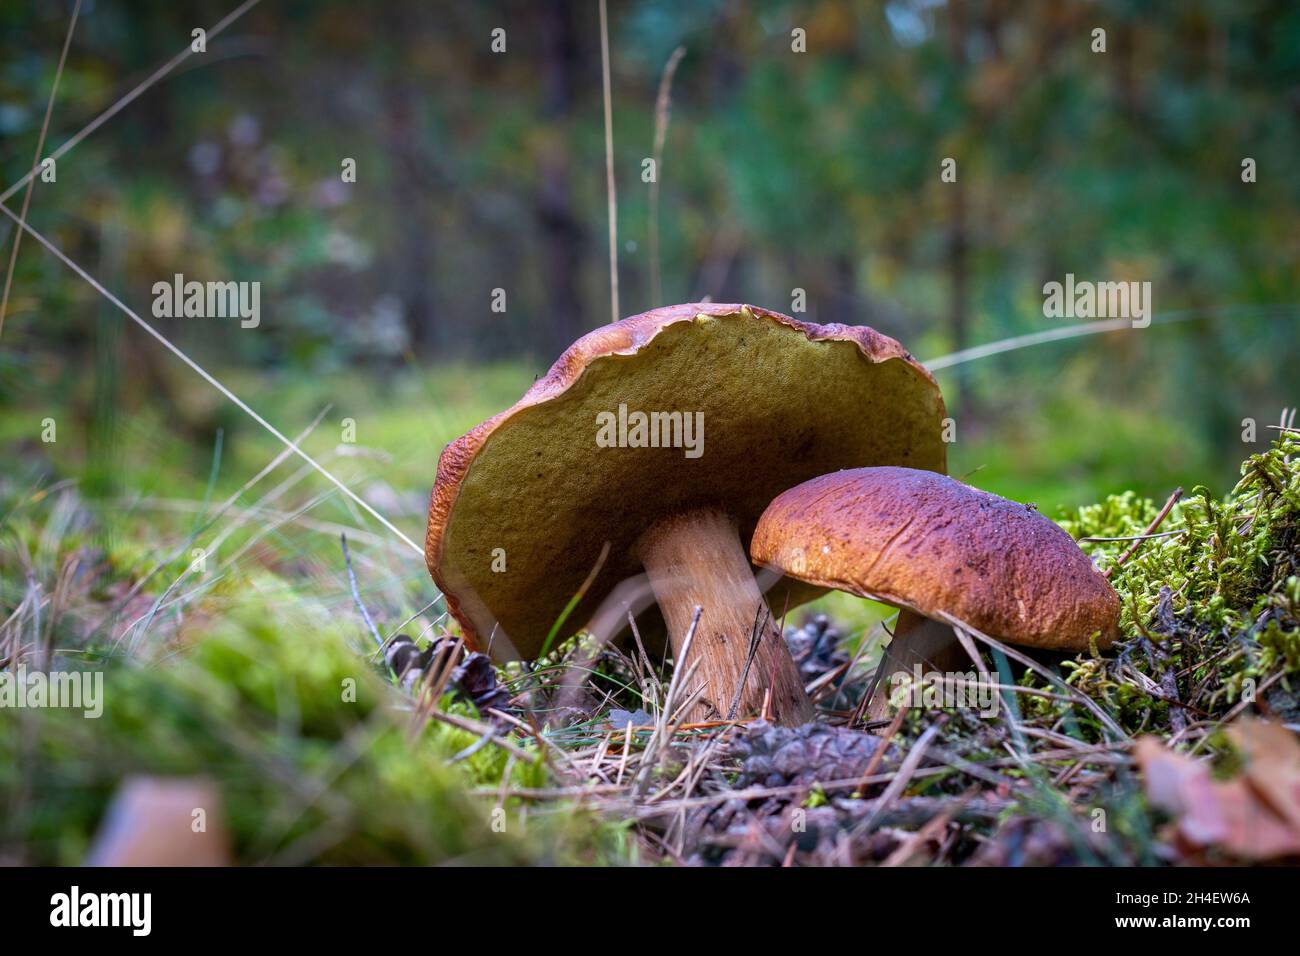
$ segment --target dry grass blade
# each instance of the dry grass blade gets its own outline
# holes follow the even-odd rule
[[[962,628],[970,635],[1037,673],[1055,686],[1062,688],[1072,700],[1076,701],[1091,711],[1116,738],[1127,741],[1130,737],[1120,726],[1095,700],[1064,681],[1057,675],[1031,658],[985,634],[976,628],[950,614],[941,612],[939,616],[954,629]]]
[[[644,671],[646,678],[642,683],[642,690],[643,696],[650,704],[651,708],[658,708],[663,697],[663,689],[662,684],[650,660],[641,637],[639,629],[634,615],[629,609],[627,616],[630,628],[638,654],[639,665]]]
[[[340,542],[345,562],[345,566],[353,599],[365,623],[376,643],[381,649],[384,645],[384,641],[361,597],[356,579],[348,546],[346,534],[340,534]]]
[[[854,727],[863,722],[867,710],[872,700],[878,692],[886,666],[887,658],[882,648],[881,657],[865,690],[861,699],[855,708],[849,723],[849,727]],[[867,643],[865,639],[850,666],[856,666],[857,661],[865,656],[864,648]],[[883,631],[893,637],[882,622],[880,626]]]
[[[418,554],[423,556],[423,549],[347,486],[212,375],[148,323],[49,240],[22,220],[1,201],[0,210],[74,272],[94,288],[120,311],[143,329],[267,431],[340,490],[351,500]]]
[[[610,69],[609,38],[606,0],[599,0],[599,18],[600,22],[605,140],[606,179],[609,228],[609,252],[611,307],[611,323],[620,319],[617,250],[617,202],[614,170],[612,116],[612,99]]]
[[[517,759],[532,764],[537,763],[540,757],[536,754],[525,750],[497,735],[497,730],[490,725],[465,717],[449,714],[434,708],[427,714],[431,718],[477,735],[504,749]]]
[[[735,719],[748,677],[750,671],[760,645],[770,613],[765,602],[761,602],[755,614],[755,620],[751,630],[746,659],[738,682],[736,692],[725,716],[728,721]]]
[[[41,164],[41,158],[57,93],[64,70],[68,52],[80,12],[81,0],[76,0],[52,84],[36,148],[33,171]],[[17,229],[15,234],[2,294],[0,298],[0,337],[3,333],[13,278],[22,238],[22,229]],[[29,174],[19,216],[25,223],[30,207],[30,203],[36,176]]]
[[[1117,559],[1115,563],[1104,572],[1104,576],[1108,579],[1116,568],[1121,566],[1132,557],[1145,541],[1150,538],[1172,509],[1183,493],[1183,487],[1178,487],[1171,494],[1160,511],[1147,527],[1142,534],[1136,537],[1130,547]]]
[[[870,815],[857,828],[857,833],[868,833],[884,813],[903,791],[915,775],[928,748],[947,720],[947,715],[943,715],[933,724],[927,728],[912,746],[903,762],[883,793],[877,799]]]
[[[234,507],[239,498],[254,487],[293,453],[285,447],[272,460],[213,511],[210,518],[164,559],[156,563],[129,588],[122,597],[115,601],[115,607],[119,609],[125,606],[153,577],[162,568],[180,558],[196,537]],[[301,444],[312,433],[332,407],[327,403],[307,427],[295,437],[295,444]],[[224,535],[216,540],[224,541]],[[215,550],[216,544],[208,550]]]
[[[691,679],[699,665],[698,661],[687,666],[690,651],[703,610],[702,606],[696,606],[691,623],[683,641],[680,657],[676,664],[655,728],[642,754],[640,771],[636,783],[636,792],[639,797],[648,785],[651,769],[660,750],[670,738],[669,727],[682,685]],[[678,708],[685,714],[704,688],[700,686]]]
[[[631,720],[626,723],[623,751],[619,762],[616,783],[621,783],[625,773],[629,756],[633,734],[633,726]]]
[[[905,708],[899,708],[885,732],[882,736],[880,744],[864,769],[858,791],[865,791],[867,780],[873,776],[882,762],[892,741],[899,731],[907,712]]]
[[[659,206],[660,184],[663,167],[663,151],[671,115],[671,89],[676,70],[686,51],[685,46],[678,46],[670,56],[661,75],[655,107],[655,129],[652,155],[654,167],[654,178],[650,184],[649,201],[650,218],[649,227],[649,253],[652,288],[652,305],[656,307],[663,305],[659,226]]]
[[[907,865],[917,856],[922,846],[929,841],[936,840],[946,829],[948,825],[965,807],[975,795],[977,791],[972,788],[967,793],[950,803],[920,826],[917,830],[901,842],[897,848],[880,864],[885,867],[893,867]]]
[[[190,57],[195,52],[191,44],[187,43],[179,53],[99,115],[52,153],[50,157],[56,161]],[[241,5],[206,31],[208,43],[260,2],[260,0],[247,0]],[[35,177],[38,171],[34,168],[0,194],[0,203],[5,202]]]

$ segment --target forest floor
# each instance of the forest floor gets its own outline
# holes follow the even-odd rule
[[[966,708],[911,708],[870,728],[853,723],[887,620],[837,602],[820,605],[786,627],[787,639],[819,706],[815,723],[789,730],[758,721],[684,724],[672,667],[574,637],[533,667],[498,669],[465,652],[424,573],[407,552],[354,520],[330,520],[312,511],[328,494],[306,495],[307,467],[276,478],[268,467],[223,501],[211,482],[200,502],[141,488],[117,497],[87,498],[77,479],[6,478],[0,490],[0,668],[104,674],[101,714],[56,707],[0,707],[0,862],[75,864],[103,856],[106,819],[121,833],[143,791],[185,780],[211,796],[213,854],[236,863],[618,863],[1046,865],[1272,861],[1300,857],[1300,470],[1295,432],[1242,463],[1240,483],[1223,498],[1196,487],[1169,508],[1131,493],[1112,496],[1060,519],[1110,577],[1123,599],[1123,639],[1106,653],[1030,657],[970,629],[973,677],[991,674],[999,686],[995,719]],[[424,496],[372,481],[366,495],[393,515],[418,520]],[[334,463],[368,453],[339,445]]]

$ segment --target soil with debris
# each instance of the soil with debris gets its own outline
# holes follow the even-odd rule
[[[1295,786],[1300,747],[1293,729],[1270,738],[1266,757],[1248,720],[1294,721],[1300,696],[1300,473],[1296,435],[1286,433],[1269,452],[1247,459],[1237,489],[1220,501],[1201,488],[1164,509],[1128,493],[1080,510],[1061,522],[1109,574],[1123,601],[1123,637],[1107,654],[1027,655],[980,644],[982,665],[1004,685],[999,716],[989,720],[959,709],[911,709],[887,732],[844,727],[846,710],[825,710],[813,724],[785,729],[759,721],[731,727],[704,727],[655,754],[662,789],[655,811],[641,814],[642,823],[679,862],[710,865],[953,864],[984,866],[1165,864],[1182,861],[1289,861],[1300,852],[1300,792]],[[849,668],[849,651],[829,618],[820,614],[785,632],[805,683],[834,678],[838,700],[862,698],[872,667]],[[1152,748],[1171,757],[1153,778]],[[1205,784],[1214,774],[1240,783]],[[608,767],[610,747],[596,751]],[[1157,525],[1164,535],[1145,537]]]
[[[996,717],[958,708],[912,708],[883,727],[850,726],[876,667],[825,615],[794,622],[785,635],[805,683],[821,688],[816,721],[793,729],[755,721],[687,721],[681,705],[690,695],[669,661],[651,661],[643,647],[593,646],[583,634],[568,638],[541,661],[497,669],[436,620],[417,620],[404,593],[373,603],[374,619],[435,634],[425,647],[399,635],[378,655],[358,616],[338,615],[336,598],[268,606],[264,596],[294,582],[280,566],[258,567],[254,586],[217,593],[195,586],[185,615],[162,611],[167,589],[147,578],[123,587],[109,559],[95,556],[95,521],[72,489],[22,498],[8,510],[18,546],[0,544],[0,581],[18,581],[0,637],[0,662],[111,672],[114,689],[97,721],[62,708],[0,708],[0,860],[69,865],[83,863],[125,773],[216,780],[236,863],[658,862],[692,865],[1071,865],[1274,864],[1300,861],[1300,477],[1298,432],[1286,431],[1267,452],[1247,458],[1237,487],[1220,499],[1197,487],[1166,510],[1129,492],[1058,519],[1109,576],[1122,599],[1121,639],[1106,653],[1030,656],[970,632],[981,664],[1003,687]],[[494,827],[495,810],[528,824]],[[167,573],[185,578],[184,555]]]

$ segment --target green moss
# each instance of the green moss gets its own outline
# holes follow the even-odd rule
[[[1080,542],[1103,567],[1114,567],[1112,582],[1123,599],[1122,627],[1127,637],[1105,658],[1087,654],[1063,664],[1072,684],[1114,708],[1126,729],[1167,730],[1171,705],[1143,689],[1125,670],[1129,668],[1156,681],[1173,670],[1183,702],[1194,705],[1202,715],[1217,716],[1274,677],[1286,687],[1286,676],[1300,671],[1300,584],[1295,573],[1300,532],[1300,472],[1294,461],[1300,442],[1286,433],[1266,452],[1249,457],[1241,468],[1242,478],[1230,494],[1218,500],[1200,486],[1171,511],[1158,531],[1179,533],[1146,540],[1133,558],[1116,568],[1117,559],[1130,547],[1131,541]],[[1126,493],[1083,508],[1060,523],[1078,538],[1140,535],[1158,512],[1154,503]],[[1035,705],[1041,714],[1054,705],[1040,701]]]
[[[536,787],[554,783],[544,763],[512,762],[500,748],[489,746],[454,764],[451,758],[478,739],[472,734],[436,721],[411,734],[409,704],[346,642],[341,627],[324,625],[301,610],[270,615],[259,601],[236,605],[193,651],[164,666],[143,666],[125,657],[110,661],[105,672],[104,715],[96,720],[68,710],[0,710],[0,801],[7,809],[0,824],[0,854],[38,863],[81,863],[109,800],[123,778],[135,774],[208,777],[219,784],[238,859],[244,862],[405,863],[469,862],[505,864],[618,860],[627,851],[617,827],[581,812],[524,820],[515,801],[498,808],[494,799],[472,796],[472,787]],[[471,716],[472,705],[447,701],[445,709]]]

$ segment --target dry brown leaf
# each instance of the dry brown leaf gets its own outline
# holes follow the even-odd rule
[[[130,777],[123,782],[114,798],[86,861],[91,866],[226,866],[231,864],[231,852],[224,824],[219,790],[212,782],[199,778]]]
[[[1143,774],[1149,801],[1174,817],[1178,841],[1191,850],[1213,847],[1245,860],[1268,860],[1300,854],[1300,824],[1292,814],[1300,808],[1297,793],[1296,761],[1300,756],[1300,746],[1284,728],[1275,728],[1287,736],[1285,741],[1268,725],[1244,720],[1229,731],[1247,754],[1247,768],[1242,775],[1227,781],[1214,781],[1207,764],[1167,749],[1157,737],[1144,737],[1137,742],[1134,755]],[[1277,809],[1278,802],[1287,805],[1287,811]]]
[[[1238,720],[1227,729],[1229,737],[1242,753],[1246,761],[1245,772],[1248,781],[1275,812],[1288,821],[1293,828],[1300,830],[1300,744],[1295,735],[1280,724],[1253,720]]]

